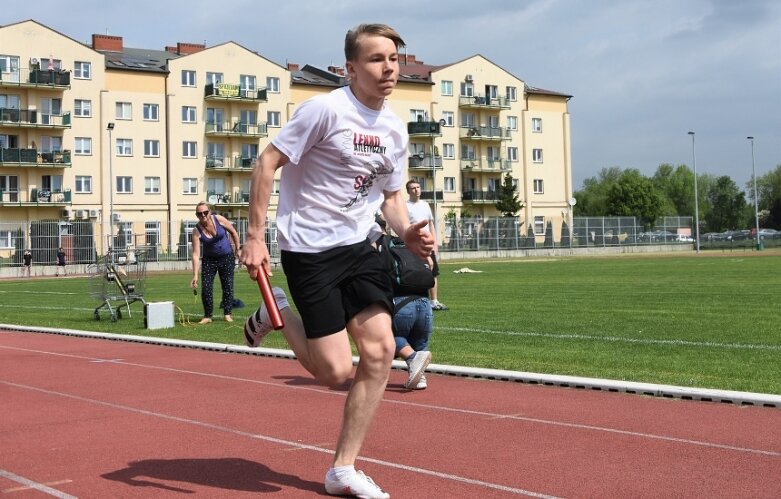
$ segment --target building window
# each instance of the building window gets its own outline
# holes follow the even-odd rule
[[[516,87],[512,86],[507,86],[506,89],[506,96],[509,102],[510,101],[516,101],[517,99],[517,91]]]
[[[443,144],[443,158],[448,159],[454,159],[455,157],[455,148],[454,144]]]
[[[274,179],[272,186],[272,190],[271,194],[278,195],[280,191],[280,187],[281,183],[279,179]]]
[[[266,84],[268,92],[273,93],[280,93],[280,79],[277,77],[266,77]]]
[[[92,176],[75,176],[75,193],[92,193]]]
[[[474,87],[473,83],[469,82],[461,82],[460,85],[460,96],[465,97],[472,97],[474,94]]]
[[[542,119],[540,118],[532,118],[532,132],[539,133],[543,132],[542,131]]]
[[[425,120],[426,116],[426,111],[421,109],[410,109],[410,121],[417,121],[421,122]]]
[[[207,72],[206,75],[206,82],[205,82],[208,86],[208,84],[217,85],[223,82],[223,73]]]
[[[116,179],[116,193],[132,193],[132,177],[128,176],[117,176]]]
[[[281,113],[277,111],[267,111],[267,127],[281,127]]]
[[[143,119],[146,121],[159,121],[159,105],[155,104],[145,103],[143,106]]]
[[[160,177],[145,177],[145,194],[159,194],[161,191],[160,182]]]
[[[508,146],[507,151],[508,160],[512,162],[517,162],[518,160],[518,148],[516,147],[509,147]]]
[[[0,249],[15,249],[15,240],[16,238],[14,233],[17,231],[11,230],[0,230]]]
[[[196,107],[192,106],[182,106],[182,123],[196,123]]]
[[[541,179],[534,179],[533,182],[533,193],[536,194],[544,194],[544,181]]]
[[[132,120],[132,104],[128,102],[116,102],[116,111],[115,115],[116,119],[123,120]]]
[[[453,94],[453,81],[444,80],[442,81],[441,82],[441,95],[446,96],[452,96]]]
[[[181,85],[187,87],[196,87],[196,75],[195,71],[191,70],[182,70],[181,75]]]
[[[544,235],[545,233],[545,220],[544,216],[535,216],[534,219],[534,233],[538,235]]]
[[[507,120],[507,126],[509,130],[517,130],[518,128],[518,118],[515,116],[508,116]]]
[[[455,192],[455,177],[444,177],[444,191],[447,192]]]
[[[445,120],[445,126],[454,126],[455,122],[455,119],[454,112],[450,111],[443,111],[442,115],[444,120]]]
[[[476,117],[474,113],[462,113],[462,119],[461,126],[467,128],[472,128],[476,126]]]
[[[91,147],[91,138],[87,137],[74,137],[74,155],[91,155],[92,152]]]
[[[197,158],[197,143],[193,141],[183,141],[183,147],[182,154],[184,158]]]
[[[76,99],[74,105],[74,117],[91,117],[91,100]]]
[[[118,138],[120,139],[116,139],[116,156],[132,156],[133,152],[133,146],[132,139]]]
[[[160,153],[160,140],[144,140],[144,157],[159,157]]]
[[[76,61],[74,64],[74,69],[73,73],[75,79],[91,79],[91,62]]]
[[[256,96],[257,80],[256,76],[252,75],[240,75],[240,91],[242,96],[253,98]]]
[[[532,159],[534,163],[542,163],[543,161],[543,150],[541,149],[533,149],[532,152]]]
[[[197,178],[183,178],[183,194],[198,194],[197,183]]]

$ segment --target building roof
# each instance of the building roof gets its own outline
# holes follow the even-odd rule
[[[124,48],[121,52],[102,50],[98,50],[105,55],[106,65],[106,69],[117,69],[139,71],[164,73],[168,72],[167,65],[169,60],[180,57],[180,55],[168,51],[131,48]]]

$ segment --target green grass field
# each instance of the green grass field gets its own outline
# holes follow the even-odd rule
[[[781,252],[594,257],[444,262],[440,279],[440,298],[451,310],[436,313],[431,347],[436,363],[777,394],[781,393]],[[238,344],[242,344],[241,324],[257,305],[260,293],[244,272],[236,275],[236,296],[249,305],[234,311],[235,324],[227,324],[218,319],[207,327],[194,325],[203,313],[199,296],[196,300],[188,286],[191,273],[147,274],[145,297],[146,301],[175,301],[177,325],[173,329],[144,330],[142,304],[131,305],[132,317],[111,322],[105,308],[99,321],[93,317],[99,301],[89,295],[95,281],[86,277],[13,280],[0,281],[0,322]],[[280,333],[271,334],[264,346],[287,348]],[[271,284],[285,286],[282,271],[277,270]],[[464,266],[481,273],[453,273]]]

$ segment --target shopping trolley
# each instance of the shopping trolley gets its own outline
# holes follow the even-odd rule
[[[121,308],[125,306],[128,317],[132,317],[130,309],[131,304],[139,301],[145,305],[144,297],[146,257],[146,252],[142,250],[129,250],[112,250],[106,255],[98,258],[96,263],[87,266],[87,272],[90,276],[91,288],[91,296],[100,301],[100,305],[94,310],[94,318],[100,321],[100,310],[104,308],[108,310],[112,323],[122,318]]]

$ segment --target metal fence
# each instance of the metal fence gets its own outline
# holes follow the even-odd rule
[[[665,217],[651,230],[645,230],[634,217],[575,217],[571,227],[565,222],[555,226],[550,221],[543,225],[527,224],[517,218],[479,218],[446,218],[440,222],[440,252],[519,250],[554,248],[606,247],[629,245],[693,245],[692,217]],[[114,233],[101,241],[101,224],[94,219],[77,220],[45,220],[29,222],[0,222],[0,266],[22,266],[24,250],[31,250],[33,265],[55,265],[58,248],[63,248],[67,264],[92,264],[108,252],[144,251],[148,262],[175,261],[189,261],[192,257],[191,233],[197,222],[193,221],[159,222],[138,222],[122,221],[114,225]],[[700,235],[701,249],[732,249],[751,248],[755,242],[750,230]],[[279,261],[275,222],[268,221],[266,239],[272,259]],[[781,234],[761,234],[763,247],[781,246]],[[246,237],[248,222],[246,218],[231,220],[239,234],[242,245]]]

